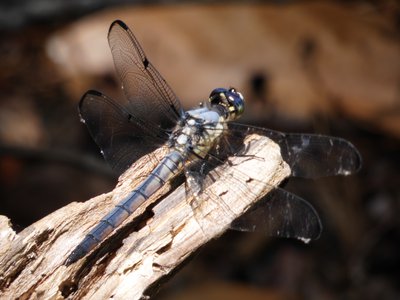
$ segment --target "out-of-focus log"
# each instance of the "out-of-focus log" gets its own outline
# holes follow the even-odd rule
[[[273,115],[309,122],[314,115],[322,115],[333,118],[344,117],[361,121],[364,125],[383,130],[400,137],[399,109],[400,47],[395,19],[390,19],[372,6],[360,3],[307,2],[288,5],[243,4],[225,5],[195,5],[128,7],[105,11],[81,20],[49,39],[48,52],[60,66],[60,71],[68,77],[69,89],[78,100],[83,90],[92,85],[99,87],[99,81],[89,83],[95,75],[113,74],[114,69],[106,38],[107,29],[114,19],[124,20],[138,38],[149,58],[171,85],[186,107],[192,107],[205,98],[212,89],[219,86],[234,86],[243,93],[248,101],[246,114],[252,122],[266,121]],[[102,91],[116,94],[103,82]]]

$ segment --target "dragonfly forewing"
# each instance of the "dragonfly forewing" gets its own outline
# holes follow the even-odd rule
[[[183,114],[180,102],[172,90],[163,78],[146,57],[143,50],[135,37],[128,27],[122,22],[117,20],[112,23],[108,35],[109,44],[114,61],[116,71],[121,81],[127,100],[126,106],[131,114],[141,119],[150,126],[155,128],[160,127],[166,129],[172,129]]]
[[[247,134],[259,134],[267,137],[279,144],[283,158],[289,165],[292,171],[291,176],[307,178],[315,178],[339,175],[348,175],[353,174],[359,170],[361,166],[361,157],[357,149],[348,141],[344,139],[335,137],[315,134],[284,133],[264,128],[234,123],[228,123],[227,140],[230,145],[239,145],[234,147],[235,151],[241,151],[240,142]]]

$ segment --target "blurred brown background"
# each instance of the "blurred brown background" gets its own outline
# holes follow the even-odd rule
[[[400,135],[400,4],[396,1],[274,1],[228,2],[195,1],[191,2],[153,1],[149,4],[131,1],[78,1],[1,1],[0,9],[0,213],[10,218],[16,231],[21,229],[71,201],[82,201],[113,188],[118,177],[104,163],[97,148],[77,115],[77,103],[86,90],[94,88],[114,97],[122,97],[106,38],[109,25],[116,19],[123,19],[137,36],[148,56],[174,90],[186,108],[190,108],[206,98],[213,88],[234,86],[245,95],[247,102],[245,122],[285,131],[314,132],[343,137],[353,142],[363,155],[363,169],[356,175],[344,178],[328,178],[315,181],[294,179],[285,187],[313,203],[321,215],[325,231],[320,239],[306,246],[296,241],[266,238],[258,235],[230,232],[204,247],[188,264],[161,287],[156,299],[400,299],[400,255],[400,177],[399,173]]]

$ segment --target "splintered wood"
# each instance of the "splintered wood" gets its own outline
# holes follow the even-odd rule
[[[84,236],[113,206],[124,198],[153,168],[157,160],[165,154],[165,149],[160,149],[152,154],[139,160],[120,178],[120,182],[112,192],[94,198],[82,203],[71,203],[30,226],[18,234],[12,233],[8,223],[2,219],[0,231],[2,238],[0,245],[0,299],[65,299],[139,299],[146,295],[146,290],[161,278],[167,275],[178,266],[197,249],[212,239],[221,235],[229,226],[231,222],[246,211],[249,207],[290,174],[289,166],[281,159],[279,146],[267,138],[253,135],[246,138],[247,150],[244,156],[230,157],[228,162],[212,171],[220,177],[213,182],[197,197],[187,196],[184,184],[172,191],[169,183],[141,207],[99,246],[85,257],[68,267],[64,265],[65,259]]]

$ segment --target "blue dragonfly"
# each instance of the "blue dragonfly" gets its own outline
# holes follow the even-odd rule
[[[190,193],[197,195],[203,192],[211,178],[212,170],[232,156],[239,155],[243,152],[243,140],[247,135],[256,134],[270,138],[279,145],[283,160],[290,166],[291,176],[309,178],[338,175],[348,175],[357,171],[361,165],[361,158],[356,148],[346,140],[335,137],[313,134],[284,133],[264,128],[240,124],[235,122],[245,111],[245,101],[241,93],[233,88],[217,88],[212,91],[207,101],[192,110],[184,111],[177,97],[163,78],[147,58],[139,43],[129,28],[120,20],[113,22],[109,29],[108,38],[116,70],[126,97],[117,101],[97,91],[90,90],[82,98],[79,105],[79,113],[106,160],[117,171],[122,173],[135,161],[162,146],[168,146],[168,152],[146,178],[124,199],[113,208],[84,238],[67,259],[66,264],[70,264],[82,258],[98,245],[141,205],[167,182],[181,173],[186,175]],[[272,191],[258,204],[232,223],[231,228],[246,231],[261,230],[270,235],[308,240],[317,239],[320,235],[322,228],[320,219],[315,209],[305,200],[279,187],[273,187]]]

